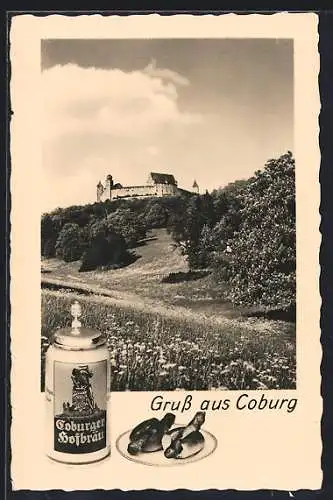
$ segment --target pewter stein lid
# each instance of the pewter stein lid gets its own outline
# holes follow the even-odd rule
[[[56,346],[68,350],[88,350],[96,348],[106,343],[106,337],[100,332],[98,330],[82,327],[79,318],[82,314],[81,307],[78,301],[75,301],[71,307],[71,314],[73,317],[71,328],[67,327],[56,330],[53,336],[53,341]]]

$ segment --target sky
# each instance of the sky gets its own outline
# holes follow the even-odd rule
[[[235,180],[248,178],[257,170],[263,168],[267,160],[278,157],[293,148],[293,40],[271,39],[140,39],[107,40],[48,39],[42,41],[41,50],[43,129],[43,189],[42,212],[75,204],[84,204],[96,201],[96,186],[99,180],[103,182],[108,174],[123,185],[143,185],[151,171],[173,174],[182,188],[191,189],[195,178],[201,192],[210,191]]]

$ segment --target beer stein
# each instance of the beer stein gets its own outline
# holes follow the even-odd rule
[[[46,353],[45,368],[46,426],[47,454],[50,458],[60,462],[75,464],[81,464],[93,462],[103,459],[110,453],[108,411],[108,403],[110,387],[110,367],[109,356],[105,336],[98,331],[82,327],[79,319],[81,315],[81,306],[76,300],[70,309],[73,319],[71,328],[62,328],[55,331],[52,342]]]

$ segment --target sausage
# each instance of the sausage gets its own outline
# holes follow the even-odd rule
[[[160,421],[155,418],[145,421],[138,425],[130,434],[130,441],[127,449],[129,454],[134,455],[143,452],[152,452],[162,450],[162,438],[167,431],[168,431],[175,421],[175,415],[168,413]]]
[[[156,418],[152,418],[144,421],[139,424],[132,430],[130,435],[129,437],[130,441],[138,440],[153,428],[153,426],[157,424],[160,421]]]
[[[193,456],[198,453],[203,449],[205,440],[204,441],[204,437],[200,431],[194,431],[182,438],[175,439],[175,435],[171,434],[175,431],[171,431],[164,435],[162,439],[162,444],[164,451],[164,456],[169,459],[172,458],[180,459],[184,459]],[[175,429],[175,430],[179,437],[179,431],[186,428]]]
[[[147,436],[144,436],[136,440],[129,442],[127,450],[130,455],[135,455],[141,452],[147,440]]]
[[[163,429],[163,434],[171,428],[175,421],[175,415],[171,413],[167,413],[161,420],[160,422],[161,426],[162,431]]]
[[[205,412],[197,412],[193,419],[189,423],[187,426],[179,427],[166,433],[162,440],[162,445],[164,452],[165,458],[187,458],[197,453],[203,449],[204,443],[204,437],[199,431],[205,420]]]

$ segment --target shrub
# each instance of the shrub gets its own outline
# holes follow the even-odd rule
[[[80,228],[78,224],[68,223],[63,226],[60,232],[55,245],[56,252],[56,256],[62,259],[66,262],[70,262],[78,260],[81,258],[84,248],[83,240],[82,240]]]
[[[129,258],[126,248],[126,244],[124,239],[122,236],[115,233],[104,234],[100,231],[93,239],[89,247],[83,255],[81,266],[79,270],[81,272],[94,270],[100,266],[116,267],[120,266],[127,262]]]
[[[183,272],[179,271],[181,272],[172,272],[170,273],[166,276],[162,278],[161,282],[164,283],[172,284],[184,282],[194,281],[207,276],[210,273],[207,271],[193,271]]]

